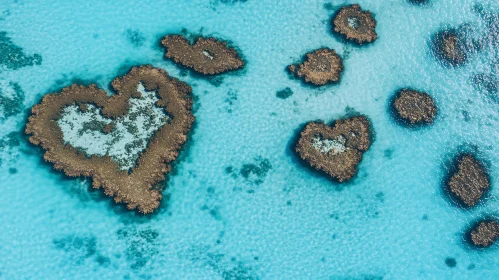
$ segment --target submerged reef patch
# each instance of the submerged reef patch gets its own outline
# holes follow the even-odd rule
[[[476,86],[478,90],[485,90],[485,92],[489,95],[494,98],[497,98],[496,94],[498,93],[499,87],[499,80],[494,76],[496,75],[481,73],[479,74],[474,75],[472,79],[474,86]]]
[[[214,10],[216,10],[216,7],[220,4],[222,4],[228,6],[233,6],[239,3],[244,3],[248,1],[249,0],[210,0],[210,7]]]
[[[300,133],[300,137],[296,146],[296,151],[302,160],[306,161],[309,165],[316,169],[324,172],[339,182],[343,182],[351,179],[357,172],[358,164],[361,162],[363,153],[368,150],[371,144],[371,140],[372,134],[370,121],[364,116],[356,116],[348,118],[337,120],[331,127],[321,122],[309,122]]]
[[[375,30],[376,26],[376,21],[370,11],[363,11],[359,4],[353,4],[341,8],[332,19],[333,32],[342,35],[346,40],[354,42],[361,45],[365,43],[371,43],[377,39],[377,34]]]
[[[127,29],[125,33],[125,35],[127,39],[132,45],[132,46],[137,48],[142,46],[144,44],[145,40],[145,38],[143,34],[138,30]]]
[[[276,97],[282,99],[286,99],[292,96],[293,95],[293,91],[288,87],[285,88],[280,90],[279,89],[276,93]]]
[[[489,247],[496,242],[499,237],[499,224],[496,220],[492,219],[485,219],[480,221],[473,226],[471,228],[468,233],[468,238],[472,245],[483,248]]]
[[[306,54],[304,62],[298,65],[289,65],[287,68],[289,72],[294,74],[298,77],[302,78],[305,82],[320,86],[329,83],[337,83],[344,68],[342,59],[334,50],[327,48],[322,48]]]
[[[12,70],[16,70],[20,68],[29,66],[38,65],[42,64],[42,59],[41,55],[35,54],[31,56],[24,53],[23,49],[15,44],[11,41],[10,37],[8,37],[6,32],[0,30],[0,66]]]
[[[81,265],[86,260],[92,257],[95,257],[95,261],[102,265],[107,265],[110,259],[98,253],[97,246],[97,240],[95,236],[91,235],[67,235],[67,236],[60,238],[53,239],[53,244],[57,250],[61,250],[70,255],[77,265]]]
[[[445,259],[445,263],[448,267],[452,268],[456,267],[457,263],[455,259],[456,258],[448,257]]]
[[[433,40],[434,50],[440,60],[446,64],[456,66],[464,64],[468,58],[462,42],[455,30],[445,30],[439,32],[435,34]]]
[[[134,269],[134,270],[142,268],[149,263],[153,261],[153,257],[159,252],[157,248],[157,238],[159,237],[159,233],[156,230],[148,228],[142,229],[138,229],[135,227],[126,227],[117,231],[117,235],[119,239],[125,241],[126,245],[125,255],[128,262],[129,262],[130,268]]]
[[[438,59],[440,60],[443,65],[456,67],[464,64],[468,61],[471,54],[477,52],[483,48],[484,44],[483,38],[475,38],[478,34],[476,31],[472,30],[471,26],[467,25],[463,25],[456,28],[450,28],[439,31],[433,35],[432,44],[433,51]]]
[[[437,112],[437,108],[432,98],[429,94],[411,89],[402,89],[397,92],[394,97],[391,105],[396,119],[401,121],[409,125],[429,124],[433,122]]]
[[[20,113],[23,109],[24,105],[25,96],[24,92],[18,83],[11,82],[6,85],[0,85],[0,120],[4,120],[10,117]]]
[[[243,164],[240,170],[240,175],[247,181],[256,184],[261,184],[267,175],[272,166],[269,160],[259,157],[255,159],[256,163],[249,163]]]
[[[209,267],[223,279],[233,279],[256,280],[261,278],[258,274],[258,269],[247,261],[244,261],[240,258],[219,252],[218,250],[213,249],[206,245],[204,246],[200,246],[189,248],[185,253],[185,257],[191,261],[198,264]],[[254,261],[258,260],[258,257],[254,257]]]
[[[451,169],[450,177],[446,183],[446,188],[447,186],[450,195],[457,204],[467,208],[475,206],[481,198],[489,189],[491,185],[489,177],[482,163],[473,155],[469,153],[464,153],[455,157],[453,165]]]
[[[187,140],[187,135],[194,121],[192,109],[191,87],[175,78],[170,77],[166,71],[149,66],[132,67],[128,74],[113,81],[112,86],[117,93],[111,97],[107,96],[106,92],[100,89],[96,85],[84,86],[74,84],[58,93],[45,95],[40,103],[34,106],[26,127],[26,133],[30,136],[29,141],[35,145],[39,145],[46,150],[44,157],[46,161],[53,163],[55,169],[64,171],[66,175],[73,177],[80,176],[92,177],[94,188],[103,188],[106,195],[114,197],[114,202],[126,204],[128,209],[135,209],[142,213],[150,213],[159,207],[162,196],[160,191],[152,187],[164,179],[166,174],[172,170],[171,165],[178,156],[181,148]],[[146,91],[155,91],[158,99],[154,104],[166,111],[171,121],[167,122],[156,131],[150,140],[146,149],[141,152],[136,165],[129,170],[120,170],[119,165],[108,155],[101,156],[95,155],[88,157],[72,146],[64,144],[64,135],[61,127],[54,121],[62,116],[66,107],[81,104],[91,104],[95,107],[99,107],[103,116],[115,120],[127,114],[131,106],[130,98],[141,98],[141,93],[136,89],[139,84],[143,85]]]
[[[0,139],[0,150],[6,149],[9,148],[13,148],[19,146],[20,146],[21,142],[20,141],[21,137],[21,133],[18,131],[13,131],[9,133],[1,138]]]
[[[427,0],[408,0],[409,3],[416,5],[425,5],[429,3],[431,1]]]
[[[192,69],[197,72],[206,75],[213,75],[243,68],[245,63],[239,56],[238,52],[233,48],[229,47],[226,42],[218,40],[212,37],[206,38],[198,37],[192,45],[187,38],[181,35],[166,35],[161,42],[166,49],[165,57],[172,60],[176,63]]]

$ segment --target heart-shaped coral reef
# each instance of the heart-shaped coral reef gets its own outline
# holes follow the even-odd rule
[[[95,85],[86,86],[74,85],[65,88],[60,92],[44,96],[40,104],[34,106],[26,128],[26,133],[30,135],[30,142],[46,150],[44,160],[53,163],[55,169],[62,170],[69,176],[83,176],[92,177],[94,188],[103,188],[106,195],[112,196],[116,202],[126,204],[129,209],[135,209],[143,213],[150,213],[159,207],[162,196],[161,191],[153,187],[164,179],[166,174],[171,171],[171,163],[177,158],[195,119],[192,113],[191,87],[175,78],[170,77],[166,71],[149,66],[133,67],[128,74],[113,81],[112,86],[117,93],[110,97]],[[83,118],[89,114],[101,115],[99,121],[102,125],[100,133],[109,134],[125,126],[132,116],[139,117],[149,116],[150,126],[138,128],[132,135],[145,134],[140,145],[135,145],[130,149],[131,161],[119,162],[121,154],[111,154],[112,145],[97,152],[89,152],[87,144],[87,150],[81,148],[85,143],[71,146],[71,129],[63,132],[64,123],[68,124],[73,114],[85,114],[73,119]],[[153,110],[142,114],[135,111],[141,109],[140,102],[145,103],[154,99]],[[95,129],[94,124],[86,129]],[[80,136],[89,139],[87,134]],[[76,124],[69,124],[70,129]],[[100,143],[95,141],[94,146]],[[79,112],[73,110],[77,107]]]
[[[364,116],[357,116],[336,121],[332,127],[320,122],[311,122],[307,124],[301,133],[296,148],[297,153],[300,157],[314,168],[324,172],[339,182],[343,182],[352,178],[357,172],[357,166],[361,161],[364,152],[368,150],[371,144],[371,132],[369,120]]]

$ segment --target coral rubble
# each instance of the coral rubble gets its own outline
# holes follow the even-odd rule
[[[178,35],[169,35],[164,37],[161,43],[166,49],[165,57],[171,59],[175,62],[205,75],[212,75],[238,69],[244,67],[244,61],[240,58],[238,53],[235,49],[228,46],[226,42],[220,41],[214,38],[206,38],[198,37],[193,45],[184,36]]]
[[[93,177],[93,188],[103,188],[106,195],[112,196],[117,203],[125,203],[129,209],[135,209],[143,213],[150,213],[159,207],[162,194],[152,186],[165,179],[165,174],[171,171],[171,163],[178,157],[180,149],[187,139],[187,135],[195,119],[192,113],[191,87],[175,78],[170,77],[166,71],[148,66],[133,67],[129,73],[122,77],[117,78],[111,83],[117,93],[109,98],[105,91],[100,89],[95,85],[86,86],[74,85],[64,88],[61,92],[45,95],[40,103],[34,106],[26,127],[26,132],[30,137],[30,142],[45,149],[44,159],[54,164],[54,169],[63,170],[67,176],[82,176]],[[66,107],[76,104],[92,104],[100,108],[103,115],[108,118],[116,119],[128,112],[130,97],[139,98],[140,94],[137,90],[137,84],[143,84],[146,90],[155,92],[159,99],[155,104],[165,109],[171,117],[171,121],[165,124],[157,130],[135,165],[131,170],[120,170],[117,163],[112,160],[110,156],[95,156],[87,157],[70,145],[65,145],[63,139],[63,133],[60,126],[54,121],[60,117]]]
[[[333,82],[338,82],[344,67],[341,57],[333,50],[328,48],[322,48],[306,54],[306,60],[302,63],[298,65],[289,65],[287,69],[289,72],[294,74],[299,77],[304,79],[306,83],[311,83],[318,86]]]
[[[375,31],[376,25],[376,21],[370,11],[363,11],[358,3],[353,5],[343,6],[334,17],[332,21],[333,31],[344,36],[347,40],[355,42],[359,44],[370,43],[377,39],[377,34]]]
[[[335,121],[332,127],[320,122],[309,122],[300,133],[300,137],[296,146],[296,150],[301,159],[305,161],[314,168],[324,172],[339,182],[343,182],[352,178],[357,172],[357,166],[361,161],[364,152],[368,150],[371,144],[371,138],[372,134],[370,126],[370,121],[364,116],[357,116]]]

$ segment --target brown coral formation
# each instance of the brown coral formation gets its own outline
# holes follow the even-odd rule
[[[169,35],[164,37],[161,43],[166,49],[165,57],[173,60],[177,63],[194,70],[205,75],[212,75],[221,73],[242,68],[244,66],[244,62],[239,56],[236,50],[227,46],[226,42],[220,41],[214,38],[207,38],[199,37],[192,46],[189,41],[183,36],[179,35]]]
[[[465,45],[462,41],[457,31],[455,30],[445,30],[439,32],[435,34],[433,39],[434,51],[441,61],[445,63],[450,65],[457,66],[464,64],[468,59]]]
[[[112,196],[117,203],[125,203],[129,209],[135,209],[143,213],[149,213],[159,207],[162,196],[161,192],[152,187],[165,178],[165,174],[171,171],[171,163],[178,157],[180,149],[187,139],[187,135],[195,118],[192,113],[191,87],[175,78],[170,77],[166,71],[149,66],[133,67],[128,74],[113,81],[112,85],[117,93],[111,97],[107,96],[106,92],[95,85],[86,86],[74,85],[65,88],[59,93],[45,95],[40,104],[35,105],[26,127],[26,133],[30,135],[30,142],[45,149],[44,160],[53,163],[55,169],[62,170],[69,176],[84,176],[93,177],[93,188],[103,188],[106,195]],[[142,153],[136,165],[130,172],[120,171],[117,164],[108,156],[93,156],[87,158],[70,145],[64,145],[62,131],[55,120],[59,118],[63,109],[69,105],[90,103],[102,108],[102,115],[114,119],[128,112],[130,97],[141,97],[136,87],[140,82],[149,91],[156,91],[158,98],[156,105],[164,108],[172,117],[172,121],[164,125],[155,133],[148,146]]]
[[[470,239],[473,245],[479,247],[483,247],[485,248],[491,246],[499,237],[499,225],[496,221],[493,220],[489,221],[480,221],[476,226],[472,228],[469,234]]]
[[[320,86],[333,82],[338,82],[344,67],[341,57],[334,50],[327,48],[322,48],[306,54],[306,59],[302,64],[296,65],[288,65],[288,71],[305,80],[305,82]]]
[[[376,25],[376,21],[370,11],[362,11],[360,5],[355,4],[342,7],[333,19],[332,23],[333,25],[333,31],[342,35],[349,41],[353,41],[359,44],[374,42],[377,38],[377,35],[375,31]]]
[[[296,148],[297,153],[300,157],[314,168],[324,172],[339,182],[343,182],[352,178],[357,172],[357,166],[361,161],[364,152],[368,150],[371,144],[371,132],[369,120],[364,116],[356,116],[336,121],[332,127],[320,122],[312,122],[307,124],[301,133]]]
[[[112,122],[108,124],[102,128],[102,132],[106,134],[111,133],[113,131],[116,126],[116,124]]]
[[[396,95],[394,99],[392,104],[394,111],[399,119],[411,125],[432,123],[435,117],[437,112],[437,108],[431,96],[426,93],[408,89],[401,89]]]
[[[471,154],[464,154],[456,157],[456,169],[454,174],[450,178],[447,183],[447,187],[451,193],[456,199],[458,203],[466,207],[472,207],[476,205],[484,194],[490,187],[490,180],[481,162],[480,162]]]

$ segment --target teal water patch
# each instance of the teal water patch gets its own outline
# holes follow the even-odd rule
[[[16,70],[20,68],[29,66],[38,65],[42,64],[42,58],[40,54],[36,54],[30,55],[25,54],[23,49],[12,42],[11,38],[7,36],[7,32],[3,31],[0,31],[0,66],[12,70]]]

